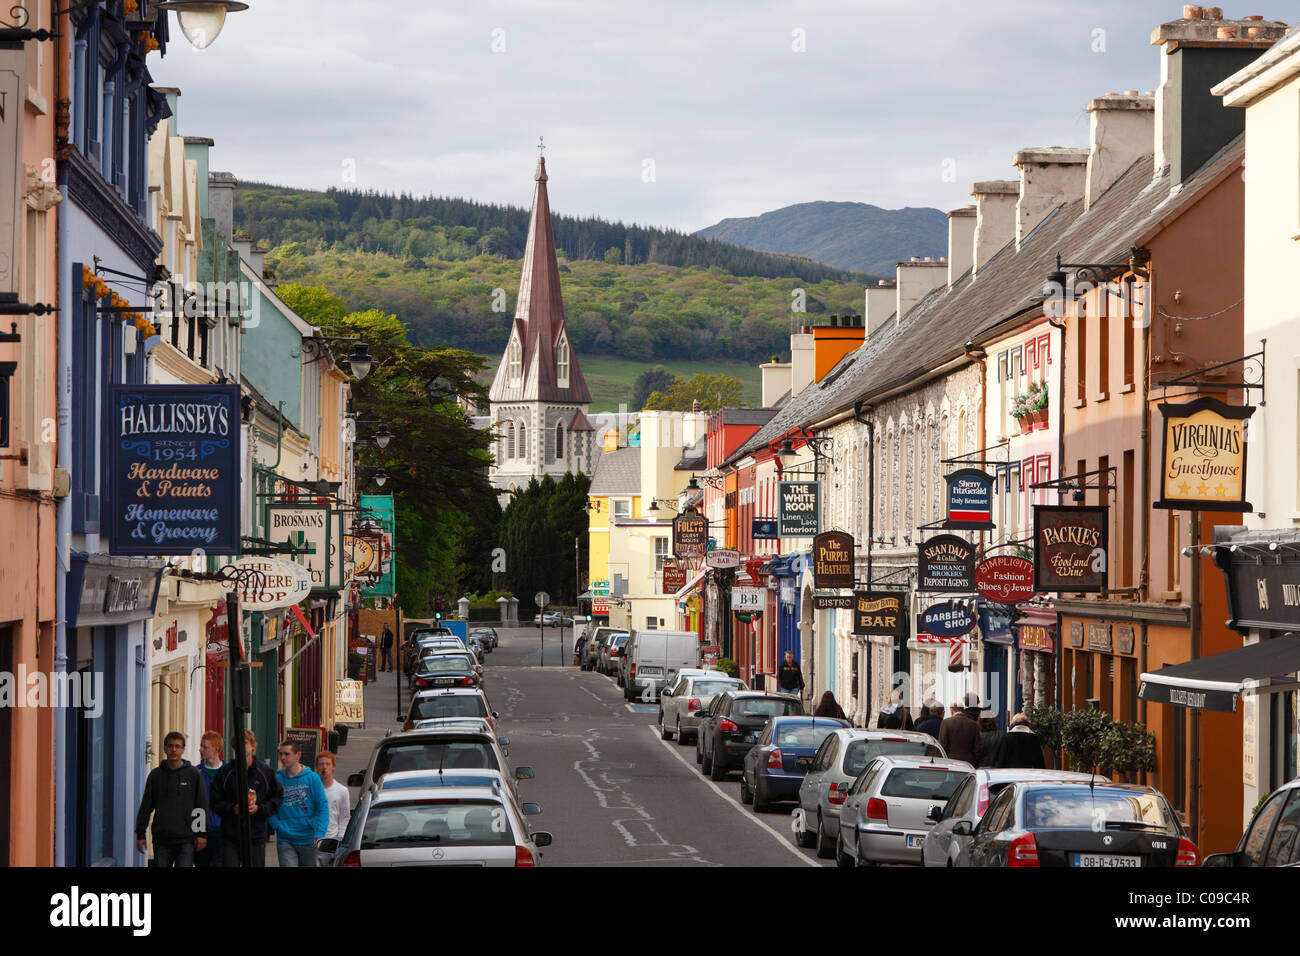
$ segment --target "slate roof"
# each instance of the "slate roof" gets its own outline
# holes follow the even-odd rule
[[[1238,136],[1172,192],[1168,168],[1152,179],[1153,156],[1139,158],[1085,213],[1082,199],[1057,207],[1016,249],[1014,239],[1001,249],[973,280],[969,270],[950,287],[945,285],[925,296],[898,323],[886,322],[869,336],[862,346],[845,356],[829,374],[786,403],[772,420],[726,459],[729,464],[794,430],[851,409],[857,400],[867,401],[914,381],[919,385],[930,371],[963,355],[965,342],[974,341],[1006,321],[1040,308],[1032,298],[1039,293],[1059,253],[1069,262],[1110,262],[1126,260],[1132,247],[1148,242],[1172,216],[1195,203],[1223,172],[1242,161],[1245,136]]]
[[[606,496],[635,495],[640,494],[640,456],[641,448],[637,446],[627,446],[601,455],[597,461],[596,468],[588,494],[594,497]]]

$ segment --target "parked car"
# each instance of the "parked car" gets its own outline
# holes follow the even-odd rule
[[[745,683],[720,671],[695,668],[682,668],[672,683],[661,691],[658,721],[662,739],[671,740],[676,736],[679,744],[683,745],[695,739],[698,728],[700,711],[705,709],[716,694],[729,690],[741,690],[748,689]]]
[[[491,627],[477,627],[471,630],[471,636],[477,637],[483,645],[485,651],[490,652],[499,646],[499,637],[495,629]]]
[[[486,718],[450,717],[423,719],[415,722],[414,730],[439,729],[475,731],[495,735],[495,731]],[[508,738],[498,737],[498,741],[504,754],[508,756]]]
[[[697,744],[702,772],[715,781],[723,780],[729,771],[741,766],[748,751],[755,745],[769,719],[774,717],[803,714],[802,700],[795,696],[772,692],[731,690],[719,693],[701,715]]]
[[[519,802],[496,774],[466,772],[452,776],[424,773],[390,775],[384,785],[364,793],[341,841],[322,840],[321,851],[334,854],[335,867],[428,865],[433,866],[536,866],[540,861],[540,849],[552,844],[551,833],[529,831],[523,817],[542,812],[537,804]]]
[[[601,648],[612,634],[623,634],[630,633],[625,629],[606,626],[599,626],[593,632],[590,639],[584,647],[583,656],[581,666],[583,670],[591,670],[595,669]]]
[[[484,681],[482,666],[474,663],[463,653],[432,655],[421,660],[411,680],[412,692],[425,688],[467,687],[482,688]]]
[[[1155,788],[1137,785],[1026,781],[1011,783],[993,800],[983,818],[972,828],[965,821],[954,826],[954,834],[972,836],[970,851],[971,867],[1166,867],[1199,865],[1198,847],[1189,839],[1164,796]]]
[[[476,636],[472,635],[468,637],[465,645],[475,657],[479,665],[483,662],[485,651],[483,646]]]
[[[364,792],[388,773],[412,770],[448,770],[485,769],[500,772],[507,780],[532,779],[533,773],[530,767],[511,768],[507,760],[504,745],[491,730],[474,730],[458,727],[441,726],[427,729],[418,729],[390,735],[376,744],[365,771],[349,774],[346,785],[359,787]]]
[[[597,671],[608,676],[617,676],[619,660],[627,644],[630,640],[630,634],[614,634],[607,640],[600,650],[596,667]],[[621,684],[621,680],[617,681]]]
[[[923,866],[969,866],[970,835],[956,836],[952,830],[957,823],[965,821],[973,827],[985,813],[991,800],[1010,782],[1031,780],[1110,783],[1109,778],[1100,775],[1054,770],[981,768],[976,771],[969,780],[960,785],[938,814],[924,842],[922,853]]]
[[[483,691],[471,688],[436,688],[416,691],[407,714],[399,716],[398,720],[404,723],[406,730],[413,729],[415,721],[436,717],[479,717],[488,719],[494,729],[499,714],[492,710]]]
[[[835,730],[851,727],[848,721],[834,718],[803,716],[780,716],[769,720],[756,744],[745,756],[742,767],[741,803],[752,804],[755,813],[767,812],[772,803],[797,800],[800,786],[815,753],[827,735]]]
[[[875,758],[853,783],[841,808],[834,853],[837,864],[842,867],[878,865],[882,863],[921,864],[923,845],[930,827],[935,824],[930,809],[941,810],[959,786],[973,778],[974,766],[964,761],[937,757],[881,756]]]
[[[683,668],[698,668],[700,664],[700,646],[698,634],[688,631],[658,630],[633,630],[623,652],[626,668],[624,672],[624,700],[657,700],[663,688],[669,684]]]
[[[804,847],[818,846],[819,854],[828,858],[833,851],[837,837],[840,809],[853,782],[874,758],[881,755],[910,755],[947,757],[936,740],[927,734],[890,730],[845,729],[834,731],[825,738],[815,754],[804,779],[800,785],[794,823],[797,842]]]
[[[1230,853],[1213,854],[1206,857],[1202,866],[1213,867],[1249,867],[1300,866],[1300,777],[1285,784],[1271,795],[1255,815],[1242,837],[1236,850]]]

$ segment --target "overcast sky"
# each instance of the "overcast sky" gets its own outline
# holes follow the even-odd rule
[[[175,28],[166,58],[150,58],[156,85],[181,87],[180,132],[215,138],[213,167],[250,179],[308,188],[351,186],[529,205],[539,134],[545,137],[552,207],[558,212],[695,230],[727,217],[751,216],[794,203],[817,200],[862,201],[885,207],[967,205],[972,181],[1013,177],[1012,154],[1023,146],[1087,146],[1087,100],[1110,91],[1154,89],[1159,77],[1159,50],[1148,39],[1159,22],[1181,16],[1181,4],[1125,0],[829,0],[797,2],[746,0],[252,0],[249,11],[232,15],[212,48],[195,53]],[[1286,15],[1262,4],[1226,14]]]

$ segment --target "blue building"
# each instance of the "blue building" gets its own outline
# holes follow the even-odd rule
[[[81,673],[83,681],[102,688],[102,699],[64,708],[56,725],[56,862],[65,865],[144,865],[144,857],[135,851],[133,821],[151,760],[145,751],[149,676],[146,649],[163,561],[109,556],[107,539],[109,502],[105,413],[110,385],[146,382],[148,300],[163,239],[147,225],[147,139],[169,110],[164,97],[151,88],[146,56],[166,46],[167,19],[151,2],[139,2],[129,13],[123,0],[106,0],[71,12],[63,23],[59,68],[67,72],[70,103],[66,140],[59,143],[58,182],[64,198],[59,221],[59,466],[69,474],[70,490],[58,505],[58,620],[55,650],[55,670]],[[106,287],[145,315],[135,325],[101,296]]]

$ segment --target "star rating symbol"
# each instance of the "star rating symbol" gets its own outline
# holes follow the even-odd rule
[[[1190,487],[1187,482],[1183,482],[1179,487],[1179,491],[1182,496],[1186,496],[1190,489]]]
[[[1227,496],[1228,492],[1224,485],[1220,484],[1215,490],[1217,496],[1223,497]]]
[[[1208,486],[1203,483],[1197,487],[1198,494],[1202,496],[1208,495],[1209,491]]]

